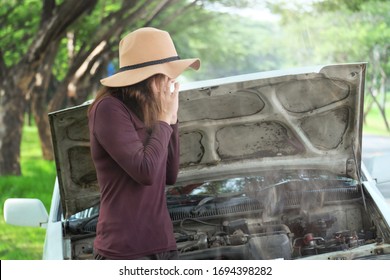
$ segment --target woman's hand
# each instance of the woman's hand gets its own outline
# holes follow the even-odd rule
[[[172,111],[172,115],[170,124],[176,124],[177,122],[178,117],[177,116],[179,105],[179,101],[178,97],[180,85],[178,82],[174,81],[172,81],[171,84],[173,84],[173,88],[172,95],[174,95],[174,101]],[[169,87],[169,90],[171,90],[171,87]]]
[[[159,120],[163,121],[169,124],[177,124],[177,115],[179,103],[178,100],[179,87],[180,87],[179,83],[172,80],[166,78],[162,84],[161,82],[158,92],[158,97],[160,100],[161,107],[161,111],[159,115]],[[170,88],[173,83],[173,89]]]

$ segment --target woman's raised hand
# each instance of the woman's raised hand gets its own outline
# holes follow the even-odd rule
[[[161,111],[159,116],[159,120],[167,122],[169,124],[175,124],[177,121],[177,116],[179,103],[178,99],[179,87],[180,87],[179,83],[173,80],[166,78],[162,84],[160,85],[158,93],[158,97],[160,100],[161,107]],[[173,88],[170,87],[173,85]]]

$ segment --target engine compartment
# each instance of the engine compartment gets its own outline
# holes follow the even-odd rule
[[[376,242],[377,235],[374,227],[365,216],[360,203],[351,203],[347,205],[336,205],[325,207],[320,211],[304,215],[295,212],[285,213],[271,221],[262,222],[261,214],[243,218],[221,219],[216,219],[205,221],[201,221],[194,219],[189,219],[175,227],[178,247],[182,259],[296,259],[326,253],[346,250],[356,248],[363,245]]]
[[[169,188],[167,192],[168,209],[172,220],[180,259],[186,260],[252,260],[322,258],[328,259],[340,258],[339,253],[357,250],[371,244],[376,246],[383,242],[375,220],[374,209],[366,207],[373,204],[368,196],[362,195],[362,187],[353,180],[323,178],[298,180],[293,178],[269,185],[264,183],[264,178],[245,177],[213,182]],[[76,218],[68,220],[64,227],[73,259],[92,259],[93,245],[98,216],[98,208],[94,208]],[[372,254],[373,248],[356,255]],[[389,246],[386,244],[386,251],[390,251]]]

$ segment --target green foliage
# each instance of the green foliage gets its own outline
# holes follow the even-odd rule
[[[383,79],[382,68],[388,78],[390,74],[389,46],[390,38],[390,1],[352,1],[359,4],[357,9],[340,4],[339,9],[328,8],[314,10],[310,13],[304,12],[299,13],[295,10],[283,10],[284,22],[285,41],[289,48],[284,50],[288,67],[299,65],[313,65],[333,63],[367,62],[366,81],[366,93],[371,88],[381,89],[383,96],[386,91],[380,83]],[[345,2],[340,0],[338,1],[322,1],[322,5],[329,2]],[[345,1],[352,5],[349,1]]]
[[[265,22],[226,13],[218,13],[206,10],[198,13],[190,18],[197,24],[191,24],[187,22],[189,18],[182,18],[173,22],[168,26],[168,30],[172,31],[173,37],[176,43],[178,53],[183,57],[197,57],[201,58],[202,66],[199,72],[188,71],[185,74],[187,78],[195,80],[209,79],[277,69],[283,64],[283,55],[279,47],[281,39],[284,39],[277,35],[281,33],[278,26],[270,22]],[[191,26],[191,28],[185,29],[175,32],[174,26]]]
[[[3,53],[6,65],[9,66],[16,64],[26,52],[36,32],[37,32],[40,21],[40,15],[42,7],[42,1],[38,0],[18,1],[0,0],[0,49]]]
[[[188,79],[197,79],[212,78],[289,67],[332,62],[367,61],[373,47],[384,46],[389,40],[389,2],[381,0],[331,0],[314,2],[314,8],[291,1],[272,1],[268,6],[276,13],[281,14],[288,25],[281,27],[275,22],[263,22],[216,11],[216,7],[240,8],[260,6],[266,2],[259,0],[225,0],[221,1],[209,0],[199,2],[177,18],[175,13],[186,6],[191,1],[179,1],[169,9],[163,11],[161,15],[152,22],[153,26],[162,26],[173,34],[179,53],[182,57],[200,57],[202,61],[201,71],[184,73]],[[2,24],[0,31],[0,48],[4,54],[7,65],[15,64],[26,51],[39,25],[42,2],[38,0],[20,1],[11,1],[1,0],[0,17]],[[74,33],[75,48],[74,53],[89,49],[96,34],[100,32],[109,25],[108,15],[121,9],[122,2],[113,0],[98,1],[97,6],[78,20],[68,31]],[[69,68],[71,58],[67,49],[68,40],[64,36],[51,71],[57,80],[63,80]],[[135,28],[134,26],[125,27],[125,33]],[[145,1],[137,1],[134,9]],[[150,4],[149,9],[155,7]]]
[[[321,63],[336,63],[356,61],[366,61],[370,58],[370,53],[375,46],[386,46],[390,40],[390,29],[389,22],[390,2],[373,5],[368,4],[361,8],[365,11],[354,13],[347,11],[324,12],[319,15],[318,13],[307,15],[295,16],[294,20],[288,22],[285,27],[287,43],[289,45],[291,54],[288,58],[291,64],[303,65]]]
[[[61,39],[60,46],[55,59],[53,67],[53,74],[56,78],[59,81],[63,80],[67,73],[74,55],[85,52],[90,49],[97,33],[101,30],[105,28],[104,20],[109,14],[119,10],[121,7],[121,2],[113,0],[109,1],[99,1],[96,7],[91,11],[83,16],[74,24],[68,28],[68,34]],[[73,46],[74,50],[70,53],[67,45],[69,41],[68,35],[73,37],[72,39],[74,42]]]
[[[56,58],[53,65],[52,72],[52,74],[57,78],[55,79],[60,81],[65,78],[66,75],[70,65],[69,63],[68,52],[66,47],[67,43],[67,39],[63,38],[60,43],[60,46],[56,55]]]
[[[327,0],[325,1],[319,1],[314,3],[314,6],[317,10],[328,11],[348,10],[354,12],[358,12],[364,9],[363,6],[369,3],[374,3],[385,2],[389,0]]]

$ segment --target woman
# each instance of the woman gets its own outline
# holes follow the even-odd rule
[[[178,258],[172,223],[166,206],[165,189],[166,184],[175,184],[179,166],[179,142],[177,117],[179,84],[173,80],[189,67],[197,70],[200,65],[199,59],[179,59],[172,40],[167,32],[153,28],[141,28],[125,36],[119,44],[119,71],[114,75],[101,80],[103,87],[89,109],[89,121],[91,152],[97,173],[98,182],[101,191],[100,210],[96,236],[94,244],[95,259],[174,259]]]

